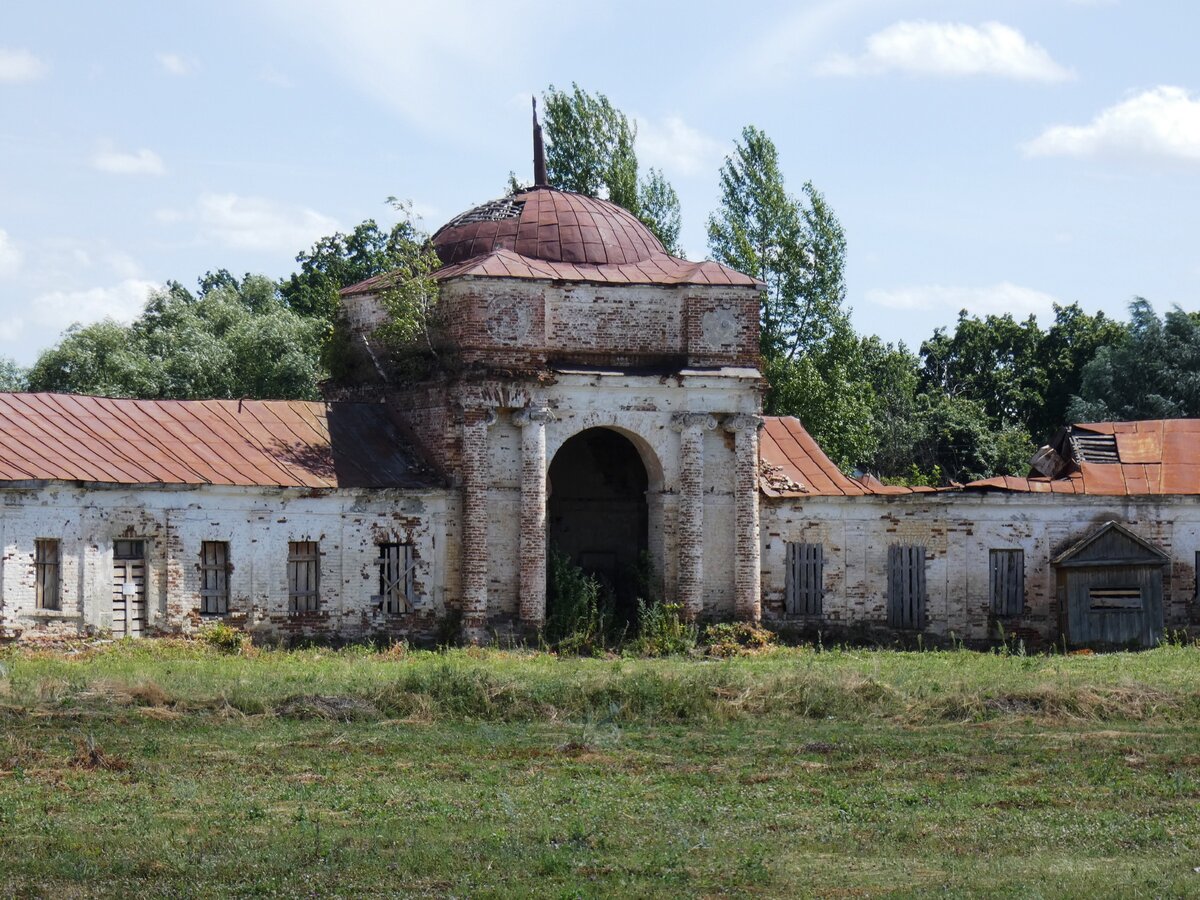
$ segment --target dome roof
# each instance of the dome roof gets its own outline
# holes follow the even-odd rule
[[[481,205],[454,218],[434,234],[433,243],[442,262],[449,265],[501,250],[511,251],[525,258],[554,262],[600,265],[619,265],[632,264],[668,255],[661,242],[631,213],[608,201],[537,185],[526,191]]]

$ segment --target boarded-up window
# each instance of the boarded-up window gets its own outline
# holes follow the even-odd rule
[[[228,613],[229,597],[229,546],[228,542],[206,541],[201,544],[201,614],[206,615],[224,615]]]
[[[923,629],[925,624],[926,591],[925,560],[926,553],[924,545],[890,545],[888,553],[888,580],[887,597],[888,625],[895,628],[908,628]]]
[[[821,615],[823,592],[823,544],[788,542],[786,546],[785,611],[789,615]]]
[[[319,609],[319,542],[304,541],[302,542],[289,542],[288,573],[289,611],[295,613],[311,612]]]
[[[994,549],[989,552],[991,610],[994,615],[1002,617],[1020,616],[1024,610],[1024,561],[1023,550],[1015,549]]]
[[[36,605],[38,609],[61,610],[60,541],[56,539],[36,539],[35,544]]]
[[[1088,592],[1090,609],[1094,611],[1115,612],[1141,612],[1143,608],[1142,590],[1138,586],[1122,586],[1120,587],[1090,587]]]
[[[391,543],[379,544],[378,566],[379,570],[379,592],[382,611],[389,614],[400,614],[410,610],[413,593],[413,575],[414,571],[413,548],[411,544]]]

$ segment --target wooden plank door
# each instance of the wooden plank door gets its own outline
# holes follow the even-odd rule
[[[146,618],[146,566],[144,556],[144,544],[140,541],[116,541],[114,548],[114,564],[112,628],[114,638],[139,637],[143,634]]]

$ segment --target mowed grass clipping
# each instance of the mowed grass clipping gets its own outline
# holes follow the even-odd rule
[[[479,651],[260,650],[232,656],[192,643],[145,641],[69,653],[12,648],[0,653],[0,895],[82,896],[309,895],[563,896],[814,895],[1186,896],[1200,891],[1200,649],[1179,645],[1139,654],[1026,657],[971,653],[783,649],[739,659],[559,659],[546,654]]]

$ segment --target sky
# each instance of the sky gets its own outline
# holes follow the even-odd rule
[[[1184,0],[837,0],[830,2],[534,2],[245,0],[198,3],[45,1],[0,6],[0,354],[28,365],[72,323],[136,317],[150,289],[170,278],[191,286],[209,269],[285,276],[313,240],[371,218],[390,225],[389,195],[407,200],[430,232],[460,211],[503,194],[509,172],[531,177],[529,98],[553,85],[600,92],[637,121],[639,161],[661,168],[680,194],[686,256],[707,256],[706,220],[718,203],[718,170],[744,127],[753,123],[774,139],[791,192],[810,180],[826,197],[848,236],[847,297],[857,329],[916,348],[937,327],[952,326],[959,312],[1034,314],[1047,325],[1056,301],[1122,317],[1133,296],[1145,296],[1159,309],[1197,309],[1200,292],[1200,76],[1200,4]]]

